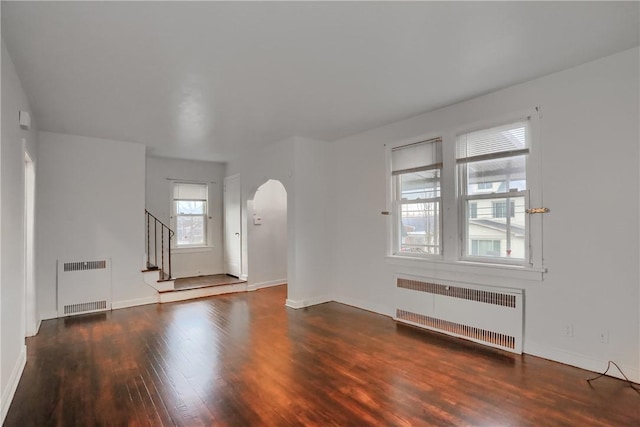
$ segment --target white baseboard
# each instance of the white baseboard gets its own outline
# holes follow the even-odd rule
[[[576,367],[600,374],[604,372],[608,364],[608,360],[600,360],[579,354],[556,348],[548,347],[535,343],[525,341],[524,353]],[[628,378],[635,383],[640,383],[640,369],[631,366],[623,365],[614,360],[612,360],[618,364]],[[614,365],[609,370],[607,374],[616,378],[625,379]]]
[[[42,322],[42,319],[39,319],[36,325],[35,332],[34,330],[32,334],[31,335],[29,331],[27,331],[27,337],[32,337],[37,335],[41,326]]]
[[[380,305],[372,304],[366,302],[361,300],[349,297],[343,296],[334,295],[333,301],[343,304],[351,306],[357,308],[369,311],[386,316],[393,317],[395,314],[392,309]]]
[[[26,364],[27,353],[26,352],[26,345],[21,348],[21,349],[13,369],[6,388],[2,394],[0,418],[0,425],[4,423],[5,419],[14,396]]]
[[[159,302],[159,298],[157,294],[148,297],[138,298],[129,300],[117,301],[112,302],[112,310],[138,306],[151,304],[155,304]]]
[[[241,274],[239,278],[239,280],[247,281],[248,279],[248,275],[246,274]]]
[[[332,297],[324,296],[313,297],[313,298],[298,300],[287,299],[285,305],[288,307],[295,309],[299,309],[328,302],[332,301]]]
[[[261,282],[253,284],[249,284],[247,287],[248,292],[249,291],[253,291],[264,288],[275,286],[283,285],[287,284],[287,280],[286,278],[284,279],[280,279],[269,281]]]

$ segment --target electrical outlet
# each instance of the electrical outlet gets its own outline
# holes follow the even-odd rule
[[[564,336],[567,337],[573,337],[573,324],[569,324],[566,324],[564,328]]]
[[[609,342],[609,334],[608,330],[600,330],[598,337],[599,337],[599,342],[604,344],[608,344]]]

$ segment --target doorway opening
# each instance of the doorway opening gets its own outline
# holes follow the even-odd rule
[[[247,237],[249,282],[248,289],[253,290],[271,286],[287,284],[288,252],[287,192],[283,184],[277,180],[270,179],[256,189],[252,200],[247,200]]]
[[[234,175],[224,178],[223,198],[224,212],[224,253],[225,273],[238,278],[242,278],[243,269],[242,262],[242,240],[241,217],[242,213],[241,204],[241,196],[240,175]]]
[[[24,188],[24,244],[25,288],[25,333],[26,337],[33,336],[37,333],[38,326],[36,310],[35,267],[34,241],[35,215],[35,166],[33,160],[25,149]]]

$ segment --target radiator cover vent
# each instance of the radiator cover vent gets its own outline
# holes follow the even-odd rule
[[[107,303],[106,299],[101,301],[98,301],[82,303],[67,305],[64,306],[64,314],[67,315],[79,313],[90,312],[101,310],[105,310],[107,307]]]
[[[515,349],[515,337],[493,331],[486,330],[445,320],[435,318],[398,309],[396,312],[397,319],[403,320],[418,324],[442,331],[490,344],[511,349]]]
[[[395,320],[469,340],[515,353],[522,353],[523,327],[523,307],[524,295],[522,289],[500,288],[475,284],[449,283],[442,283],[438,280],[403,275],[396,277],[396,301]]]
[[[107,264],[105,260],[100,261],[92,261],[72,262],[64,263],[63,270],[64,272],[79,271],[91,270],[100,269],[105,269]]]
[[[446,285],[402,278],[397,278],[397,287],[414,290],[463,299],[484,303],[509,307],[516,307],[516,296],[514,295],[497,292]]]
[[[57,309],[59,317],[109,310],[111,309],[111,260],[107,258],[97,260],[93,257],[86,261],[71,260],[58,260],[57,283]]]

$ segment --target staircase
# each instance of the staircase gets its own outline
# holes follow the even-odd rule
[[[146,283],[160,292],[165,292],[174,290],[175,280],[172,276],[171,269],[171,242],[175,232],[156,217],[145,209],[146,235],[146,268],[142,271],[145,283]]]
[[[235,292],[244,292],[248,290],[246,281],[233,278],[228,278],[222,282],[213,285],[197,286],[176,285],[176,278],[172,277],[171,266],[171,247],[172,239],[175,233],[166,225],[156,217],[145,209],[145,218],[147,231],[146,236],[146,267],[142,272],[145,283],[157,290],[159,303],[175,302]],[[199,278],[191,278],[192,281]],[[180,279],[184,281],[189,279]]]

